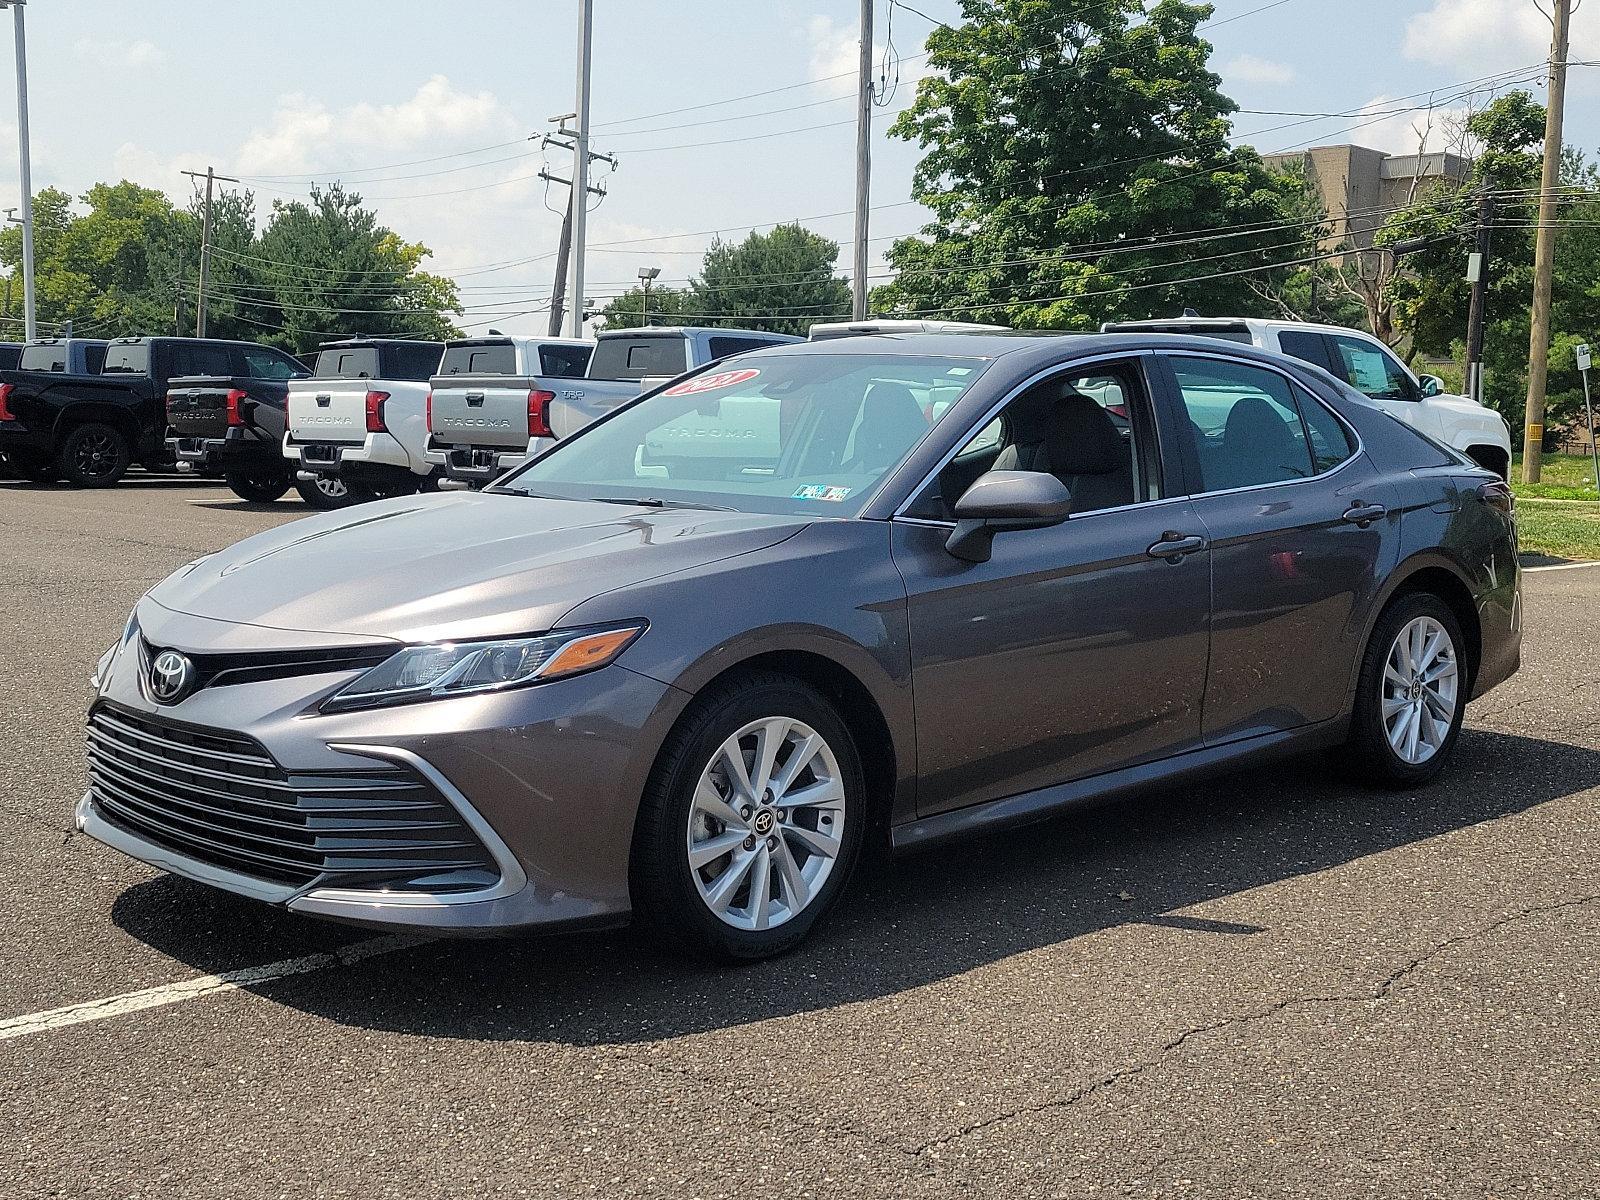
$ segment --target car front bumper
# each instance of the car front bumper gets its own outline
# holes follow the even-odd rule
[[[77,826],[92,837],[152,866],[292,911],[369,926],[468,934],[540,927],[582,927],[621,923],[629,914],[628,866],[636,809],[659,744],[687,698],[675,689],[616,665],[583,676],[496,694],[326,714],[317,711],[322,700],[359,674],[350,670],[204,686],[175,705],[163,706],[149,698],[143,678],[146,660],[136,639],[120,649],[105,671],[96,705],[203,736],[212,730],[254,740],[291,780],[321,780],[399,766],[431,785],[494,858],[493,884],[445,892],[388,883],[362,887],[329,878],[306,882],[270,878],[124,819],[94,790],[105,782],[91,769],[91,788],[76,808]],[[305,648],[310,635],[282,633],[175,614],[146,599],[138,610],[145,643],[199,655]],[[321,648],[353,640],[319,638]]]

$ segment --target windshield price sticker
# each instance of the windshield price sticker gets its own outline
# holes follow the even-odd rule
[[[704,393],[731,387],[757,377],[761,372],[757,369],[742,369],[714,373],[697,377],[666,389],[661,395],[668,396],[680,396]]]
[[[816,485],[804,485],[796,490],[793,495],[794,499],[834,502],[841,502],[847,498],[853,489],[849,487]]]

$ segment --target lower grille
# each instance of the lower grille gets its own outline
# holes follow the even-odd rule
[[[378,888],[403,882],[416,890],[444,893],[480,889],[499,878],[492,856],[432,784],[403,767],[379,762],[355,771],[289,775],[257,742],[237,734],[182,725],[102,704],[91,713],[88,728],[89,791],[96,810],[108,822],[194,859],[264,880],[299,886]]]

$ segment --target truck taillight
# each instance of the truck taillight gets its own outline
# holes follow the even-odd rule
[[[430,434],[433,430],[432,414],[433,404],[433,394],[430,388],[426,395],[425,402],[425,428]]]
[[[387,432],[384,420],[384,405],[390,395],[385,392],[369,390],[365,396],[366,431],[370,433]]]
[[[549,422],[549,404],[555,397],[553,392],[538,390],[531,390],[528,395],[527,407],[528,423],[528,433],[530,437],[551,438],[553,434]]]
[[[243,427],[245,423],[243,409],[243,405],[249,396],[246,391],[239,389],[230,389],[226,396],[226,422],[229,427]]]
[[[10,383],[0,384],[0,421],[12,421],[17,419],[9,408],[9,402],[15,386]]]

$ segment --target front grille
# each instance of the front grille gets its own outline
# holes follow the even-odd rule
[[[489,887],[499,876],[491,855],[432,784],[400,765],[378,762],[354,771],[288,775],[261,745],[239,734],[187,726],[103,704],[91,712],[88,729],[89,788],[96,811],[110,823],[192,858],[265,880],[299,886],[381,887],[402,882],[417,890],[445,893]]]
[[[394,643],[366,646],[225,653],[185,653],[195,665],[194,690],[298,676],[370,669],[393,655],[397,648]],[[140,637],[141,668],[147,673],[149,664],[162,649]]]

